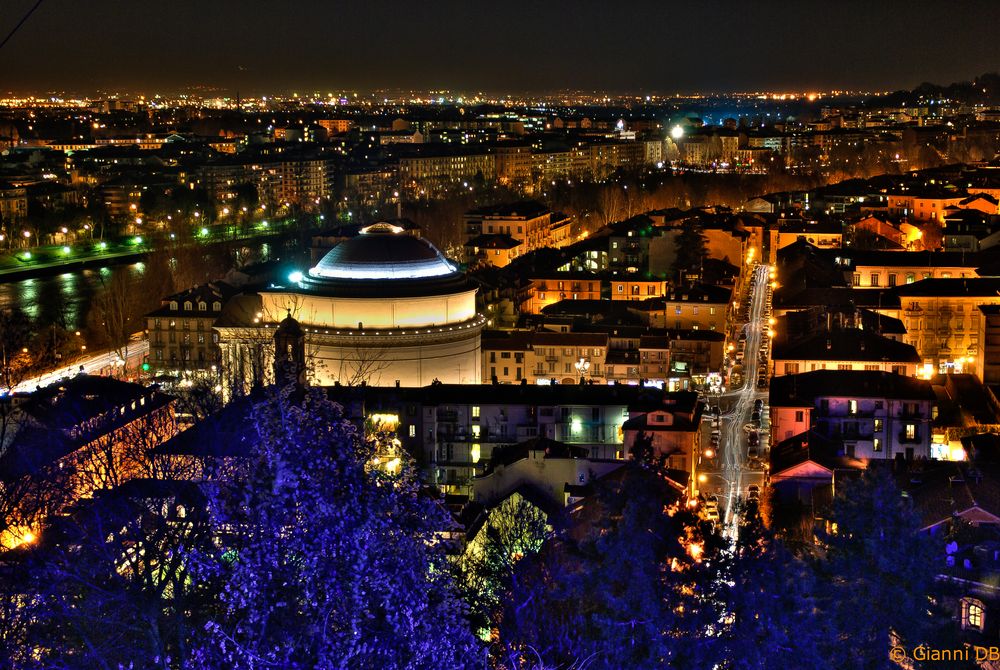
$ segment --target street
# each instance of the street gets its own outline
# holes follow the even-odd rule
[[[757,265],[749,274],[755,279],[748,295],[748,321],[742,330],[746,335],[742,368],[743,372],[742,385],[729,390],[717,398],[721,409],[721,434],[716,468],[701,468],[703,482],[700,488],[704,492],[718,491],[723,532],[728,537],[736,539],[739,517],[735,514],[737,501],[746,497],[748,487],[753,484],[763,489],[764,471],[758,464],[751,470],[748,461],[748,426],[751,422],[755,401],[759,398],[767,401],[767,389],[758,389],[758,367],[766,362],[759,356],[763,339],[767,337],[768,324],[765,312],[766,299],[770,290],[769,265]],[[762,457],[766,454],[767,430],[762,428],[759,432],[761,441],[760,446]]]
[[[148,339],[133,340],[128,343],[125,355],[127,359],[123,361],[115,351],[105,351],[77,360],[73,364],[49,371],[41,375],[23,381],[15,387],[13,391],[24,393],[33,391],[37,388],[46,386],[66,377],[71,377],[82,372],[88,374],[109,374],[115,367],[123,367],[134,368],[141,363],[149,348]]]

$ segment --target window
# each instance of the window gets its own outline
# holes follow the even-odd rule
[[[913,273],[909,273],[906,275],[905,282],[906,284],[910,284],[914,283],[915,279],[915,275]]]
[[[710,307],[709,310],[709,314],[713,316],[716,314],[716,307]]]
[[[873,439],[873,451],[876,452],[881,452],[882,448],[881,439],[877,437]]]
[[[189,312],[192,308],[192,303],[189,301],[185,301],[184,304],[184,310]]]
[[[870,287],[878,287],[880,283],[880,275],[877,273],[871,273],[870,278]]]
[[[982,602],[971,598],[963,598],[961,603],[962,629],[973,629],[981,631],[984,629],[984,607]]]
[[[201,311],[207,311],[207,303],[203,302],[199,302],[198,305],[198,310]]]
[[[411,424],[408,428],[408,434],[410,438],[414,438],[416,435],[416,426]]]
[[[875,419],[874,422],[874,432],[879,433],[882,431],[883,427],[883,420],[881,419]]]
[[[897,284],[897,274],[891,272],[888,276],[888,287],[895,287]]]
[[[861,277],[860,273],[854,273],[853,276],[853,286],[857,287],[861,285]]]
[[[912,423],[905,424],[905,435],[907,440],[916,440],[916,425]]]
[[[795,422],[800,423],[804,421],[804,411],[802,410],[797,410],[795,413]]]

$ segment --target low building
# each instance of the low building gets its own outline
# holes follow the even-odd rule
[[[203,372],[217,370],[221,356],[216,334],[213,329],[226,304],[237,293],[237,289],[224,282],[214,282],[195,287],[164,298],[159,308],[145,315],[149,344],[148,362],[153,370],[160,372]]]
[[[845,455],[852,458],[875,459],[891,459],[901,456],[908,460],[931,458],[931,427],[936,397],[929,382],[901,375],[878,371],[817,370],[813,372],[780,376],[772,380],[770,388],[770,409],[771,443],[775,444],[810,430],[829,439],[843,441]]]
[[[472,501],[489,509],[518,491],[531,490],[534,498],[541,497],[542,509],[563,507],[579,497],[578,492],[591,486],[592,481],[624,465],[624,461],[616,459],[592,459],[586,447],[570,445],[543,437],[537,437],[519,443],[495,448],[484,472],[472,479]]]
[[[700,423],[704,407],[694,392],[676,392],[666,396],[661,405],[646,412],[634,413],[622,426],[626,453],[630,453],[638,440],[646,438],[651,441],[654,457],[663,459],[664,465],[668,468],[688,473],[692,484],[696,481],[694,472],[701,439]]]
[[[14,404],[9,410],[9,422],[0,445],[0,479],[8,486],[24,478],[41,473],[59,494],[47,511],[56,512],[99,489],[113,488],[131,479],[149,476],[151,463],[147,452],[177,433],[173,398],[155,389],[106,377],[80,375],[40,389],[24,397],[17,395],[2,400]],[[38,531],[31,522],[0,535],[0,546],[12,546],[25,541],[26,533]]]
[[[923,361],[913,346],[884,337],[872,331],[852,328],[817,332],[811,336],[793,339],[779,337],[774,340],[771,354],[772,374],[776,376],[819,370],[858,370],[881,371],[908,376],[915,376]]]
[[[915,347],[925,364],[925,374],[969,371],[975,368],[974,362],[980,355],[981,305],[1000,305],[1000,278],[942,279],[924,279],[912,284],[900,286],[895,289],[902,306],[902,319],[907,331],[905,341]]]

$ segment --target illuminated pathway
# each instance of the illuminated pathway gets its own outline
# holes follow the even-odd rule
[[[734,511],[737,498],[742,490],[743,476],[747,458],[747,434],[743,427],[750,422],[757,391],[759,351],[763,335],[768,326],[763,317],[765,299],[769,289],[769,265],[758,265],[753,271],[756,282],[748,298],[750,302],[749,321],[745,326],[747,334],[743,360],[744,380],[742,388],[735,390],[737,394],[733,408],[727,415],[728,421],[723,430],[722,476],[727,483],[725,514],[723,526],[725,535],[735,540],[738,527],[738,518]]]

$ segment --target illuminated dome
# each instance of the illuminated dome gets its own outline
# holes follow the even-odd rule
[[[252,323],[242,322],[218,329],[225,369],[251,371],[247,332],[260,331],[261,339],[276,330],[281,334],[292,328],[291,317],[300,329],[311,381],[319,385],[354,384],[424,386],[436,379],[446,383],[479,383],[481,379],[481,332],[487,320],[476,311],[476,288],[454,264],[431,244],[390,223],[381,222],[363,228],[358,235],[338,243],[307,273],[292,272],[287,284],[271,286],[259,292],[260,303]]]
[[[323,284],[325,280],[374,281],[413,280],[436,278],[457,278],[461,276],[457,268],[442,255],[435,247],[425,240],[404,234],[401,227],[383,222],[364,227],[358,236],[342,242],[326,254],[316,266],[309,270],[308,277],[318,284]]]

